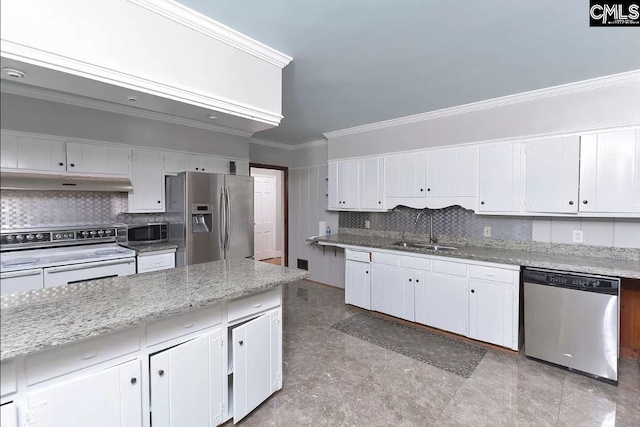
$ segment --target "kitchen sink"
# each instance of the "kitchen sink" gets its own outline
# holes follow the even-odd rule
[[[400,241],[392,244],[395,246],[407,248],[425,249],[429,250],[440,251],[447,251],[456,250],[456,247],[445,246],[418,242],[404,241]]]

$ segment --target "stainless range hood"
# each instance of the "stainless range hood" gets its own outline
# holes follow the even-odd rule
[[[127,177],[100,177],[30,173],[8,172],[0,172],[0,189],[5,190],[61,190],[84,191],[125,192],[129,192],[133,190],[131,182]]]

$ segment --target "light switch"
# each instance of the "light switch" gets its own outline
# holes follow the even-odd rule
[[[484,236],[487,237],[491,237],[491,227],[486,226],[488,227],[484,227]]]
[[[370,229],[370,220],[365,220],[365,229]]]

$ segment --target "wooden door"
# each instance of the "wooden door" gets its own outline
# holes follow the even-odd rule
[[[254,176],[254,256],[256,260],[261,260],[275,257],[276,241],[276,192],[275,177],[271,176]]]

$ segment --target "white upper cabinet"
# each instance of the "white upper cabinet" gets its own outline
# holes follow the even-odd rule
[[[385,157],[385,188],[386,198],[420,198],[426,196],[426,167],[427,169],[426,153],[412,153],[394,156]]]
[[[580,156],[580,136],[571,137],[547,139],[527,142],[526,147],[526,177],[525,183],[526,202],[526,212],[553,213],[578,213],[578,203]]]
[[[190,170],[190,155],[185,153],[180,153],[166,152],[163,153],[164,161],[164,172],[168,174],[176,174],[181,172],[185,172]]]
[[[162,165],[162,157],[159,151],[143,149],[133,149],[133,160],[131,176],[131,180],[133,187],[133,191],[129,193],[129,212],[134,213],[157,212],[164,212],[165,208],[164,203],[164,192],[165,184]]]
[[[2,168],[13,169],[22,169],[32,171],[66,171],[65,143],[61,141],[42,138],[23,136],[17,136],[3,133],[2,136],[1,164]]]
[[[91,174],[129,175],[131,164],[131,148],[97,144],[73,142],[67,142],[66,147],[66,155],[67,171],[72,172]]]
[[[328,178],[327,176],[328,184],[328,210],[340,210],[340,202],[338,194],[338,162],[330,162],[328,165]]]
[[[360,205],[361,194],[360,189],[359,165],[357,160],[334,162],[329,163],[328,190],[328,197],[329,199],[328,210],[337,210],[358,209]]]
[[[497,143],[481,146],[479,150],[479,201],[478,212],[520,212],[522,203],[522,163],[523,143]]]
[[[461,147],[459,148],[440,150],[435,150],[427,152],[427,197],[474,197],[477,195],[478,181],[478,147]]]
[[[368,211],[373,210],[384,210],[384,181],[383,177],[384,165],[384,160],[381,158],[370,158],[359,161],[360,175],[361,208]]]
[[[580,197],[579,208],[580,212],[606,213],[629,213],[640,212],[640,131],[634,130],[603,133],[582,136],[581,143],[580,190]]]

